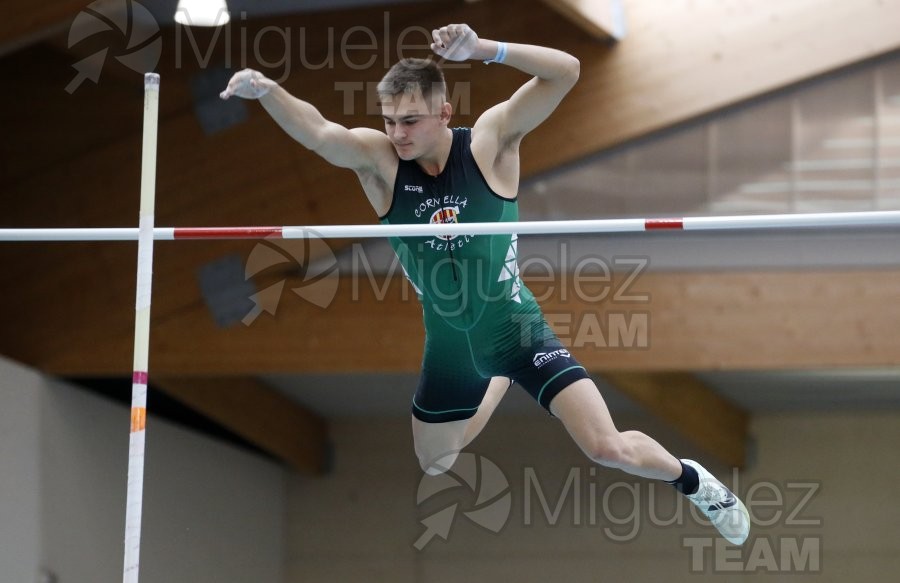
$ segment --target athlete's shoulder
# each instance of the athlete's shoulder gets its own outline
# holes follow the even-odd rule
[[[357,169],[358,173],[365,175],[372,175],[376,176],[389,186],[393,186],[393,178],[396,174],[398,166],[399,158],[396,151],[387,135],[377,130],[370,128],[360,127],[351,130],[364,146],[368,163],[364,167]]]
[[[378,159],[393,160],[397,158],[396,150],[394,149],[389,137],[385,133],[371,128],[363,127],[357,127],[350,130],[353,135],[365,148],[368,154],[374,158]]]

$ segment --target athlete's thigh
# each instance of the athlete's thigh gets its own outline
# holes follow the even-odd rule
[[[549,404],[549,409],[553,415],[561,420],[569,433],[578,444],[584,447],[602,440],[615,437],[618,432],[604,399],[594,382],[589,378],[584,378],[576,381],[559,391]]]
[[[550,403],[565,389],[578,381],[590,378],[584,368],[562,344],[542,318],[535,324],[533,333],[516,348],[515,360],[511,362],[511,368],[509,376],[522,386],[538,403],[552,414]]]
[[[432,424],[466,420],[475,415],[488,388],[491,378],[480,373],[473,362],[471,349],[466,334],[445,323],[431,319],[426,326],[426,337],[421,374],[412,407],[413,417],[422,422]]]

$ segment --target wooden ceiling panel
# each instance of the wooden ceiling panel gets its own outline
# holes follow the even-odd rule
[[[593,302],[569,293],[563,302],[559,293],[543,302],[543,310],[561,338],[589,369],[626,371],[775,370],[900,366],[900,340],[895,332],[900,326],[900,311],[895,300],[900,272],[862,270],[849,273],[828,271],[793,273],[788,272],[643,274],[633,290],[650,295],[649,303]],[[151,369],[168,376],[225,375],[253,375],[262,373],[415,372],[420,364],[422,341],[421,310],[404,280],[398,279],[381,292],[366,282],[343,277],[328,308],[318,307],[289,291],[301,282],[288,279],[274,315],[262,314],[249,326],[218,327],[201,298],[167,312],[154,306],[151,337]],[[44,302],[40,311],[18,293],[13,298],[20,309],[6,315],[11,329],[21,330],[16,341],[7,336],[0,350],[14,358],[52,372],[67,375],[122,374],[130,370],[131,324],[119,324],[121,311],[130,315],[133,293],[93,292],[92,286],[105,285],[99,268],[96,276],[70,296],[52,286],[33,302]],[[163,263],[157,273],[157,293],[166,294],[160,287],[178,285]],[[531,282],[538,295],[546,282]],[[170,253],[175,243],[160,243]],[[568,282],[570,292],[577,284]]]

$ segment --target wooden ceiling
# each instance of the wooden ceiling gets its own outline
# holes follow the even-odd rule
[[[284,85],[345,125],[380,126],[361,93],[346,103],[339,84],[375,82],[392,61],[399,36],[407,30],[406,43],[415,42],[418,28],[466,21],[485,36],[557,47],[575,54],[582,62],[582,79],[555,115],[524,142],[522,173],[528,177],[747,99],[899,48],[900,1],[849,3],[842,0],[789,0],[779,3],[634,0],[626,3],[628,36],[616,44],[599,40],[543,2],[477,2],[431,2],[232,22],[230,47],[221,30],[162,29],[157,226],[368,223],[374,221],[351,171],[332,168],[285,137],[255,103],[243,103],[245,120],[211,136],[202,130],[197,113],[205,103],[197,80],[248,64],[285,77]],[[126,226],[137,222],[142,77],[110,56],[96,84],[87,80],[69,94],[77,62],[112,42],[103,34],[67,49],[68,23],[88,2],[52,0],[34,3],[0,1],[0,8],[18,16],[0,25],[0,43],[5,90],[0,94],[2,227],[75,226]],[[900,274],[892,272],[726,275],[715,273],[657,275],[645,281],[654,301],[634,309],[650,314],[652,344],[647,350],[583,350],[579,355],[592,369],[651,375],[712,369],[900,365],[896,331],[900,318],[891,292],[900,282]],[[256,244],[236,242],[187,242],[157,245],[152,322],[151,373],[183,391],[185,378],[232,378],[245,392],[251,377],[267,372],[410,371],[418,367],[421,336],[416,305],[393,298],[353,300],[343,285],[327,311],[300,301],[283,301],[275,317],[264,314],[251,326],[217,327],[197,282],[200,268],[233,254],[244,262]],[[135,252],[128,243],[55,245],[25,243],[0,246],[4,308],[0,352],[50,373],[73,375],[126,375],[130,370]],[[525,78],[509,68],[472,64],[447,71],[452,90],[463,98],[455,123],[470,125],[476,113],[511,94]],[[257,289],[295,274],[272,268],[252,281]],[[659,390],[658,377],[645,376],[643,382],[618,382],[622,389]],[[607,308],[584,302],[560,308],[581,317]],[[348,47],[366,41],[357,27],[370,29],[378,42],[368,49]],[[254,401],[250,399],[225,414],[241,416]],[[746,424],[737,423],[732,441],[742,441]],[[353,65],[374,56],[374,64],[363,71]],[[740,464],[733,446],[721,457]],[[278,453],[295,463],[302,454]],[[305,64],[330,63],[313,71]],[[347,61],[339,49],[355,51]]]

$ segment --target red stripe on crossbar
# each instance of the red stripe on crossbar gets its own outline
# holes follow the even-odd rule
[[[133,371],[133,383],[147,385],[148,381],[148,373],[143,371]]]
[[[276,227],[221,227],[199,228],[174,228],[174,239],[251,239],[264,238],[270,236],[274,236],[281,238],[283,234],[283,227],[280,226]]]
[[[645,230],[683,230],[684,226],[684,222],[683,219],[668,218],[666,219],[647,219],[645,222]]]

